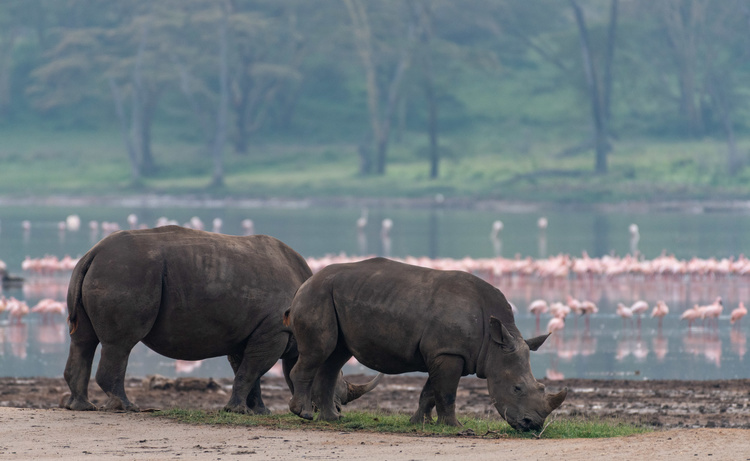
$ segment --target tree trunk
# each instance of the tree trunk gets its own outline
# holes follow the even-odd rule
[[[677,64],[680,96],[680,111],[686,119],[688,131],[692,136],[699,136],[704,130],[703,121],[696,102],[697,42],[697,32],[698,22],[703,20],[704,12],[699,6],[699,2],[657,2],[663,9],[663,14],[667,36],[675,54]]]
[[[247,108],[249,97],[249,84],[244,76],[239,78],[238,87],[239,96],[235,100],[234,106],[235,118],[235,134],[234,149],[237,154],[247,154],[247,140],[248,136],[247,129]]]
[[[737,147],[732,118],[732,114],[733,110],[732,105],[732,92],[731,83],[724,81],[714,75],[707,79],[707,88],[715,110],[719,117],[726,136],[728,150],[727,153],[727,171],[730,176],[736,175],[744,162]]]
[[[10,107],[12,94],[10,88],[12,65],[12,56],[14,47],[19,30],[18,28],[11,28],[4,33],[5,37],[3,37],[0,48],[0,120],[8,115]]]
[[[591,51],[587,28],[582,10],[575,0],[569,0],[574,12],[579,31],[584,68],[589,90],[591,106],[592,118],[594,128],[595,150],[596,159],[595,162],[595,172],[599,174],[603,174],[607,172],[607,153],[606,122],[603,117],[600,99],[599,85]]]
[[[129,129],[122,102],[122,97],[118,87],[113,77],[109,77],[109,82],[115,105],[116,114],[120,122],[123,139],[128,155],[129,162],[131,167],[131,183],[138,184],[141,182],[141,175],[136,151],[132,141],[132,138],[129,134]]]
[[[388,99],[380,136],[377,142],[376,172],[380,175],[384,175],[386,169],[388,144],[392,123],[398,104],[399,94],[403,78],[406,71],[410,65],[411,55],[410,47],[407,46],[403,51],[392,80],[389,86]],[[413,27],[410,26],[410,31],[409,36],[413,36]]]
[[[144,52],[148,34],[148,27],[144,24],[140,30],[140,36],[139,43],[132,75],[133,85],[131,97],[132,101],[131,114],[131,135],[133,139],[132,144],[137,156],[139,148],[143,146],[143,129],[144,125],[143,116],[143,104],[146,99],[141,70]],[[144,171],[143,157],[141,157],[140,164],[140,171],[142,175]],[[141,149],[141,156],[144,155]]]
[[[220,86],[219,101],[217,112],[215,140],[213,145],[212,154],[214,166],[211,187],[219,187],[224,185],[224,176],[223,153],[226,143],[229,90],[228,85],[228,59],[227,55],[228,41],[227,35],[228,23],[226,4],[222,3],[222,12],[219,27],[219,82]]]
[[[610,126],[611,116],[611,103],[612,81],[612,68],[614,57],[618,11],[618,0],[611,0],[610,17],[608,28],[606,55],[605,55],[602,87],[603,93],[603,117],[606,119],[608,128]]]
[[[366,12],[360,0],[343,0],[352,21],[356,47],[359,53],[365,72],[367,91],[367,100],[370,119],[372,135],[378,144],[382,138],[379,114],[379,92],[377,84],[376,73],[375,67],[372,56],[372,40],[371,33]],[[367,170],[360,170],[361,174],[368,175],[372,173],[371,169],[372,161],[362,161],[359,168],[367,168]],[[364,151],[360,148],[360,157]]]
[[[151,147],[151,138],[153,119],[156,109],[160,91],[156,90],[149,93],[145,99],[141,104],[142,115],[140,121],[141,125],[140,130],[140,145],[142,173],[146,176],[153,176],[156,172],[156,165]]]
[[[437,103],[435,92],[433,74],[431,42],[432,32],[431,22],[428,2],[419,1],[414,4],[420,28],[420,35],[423,80],[428,112],[428,127],[427,127],[429,143],[430,175],[430,179],[436,179],[439,175],[439,163],[440,159],[439,154],[437,118],[438,114]]]

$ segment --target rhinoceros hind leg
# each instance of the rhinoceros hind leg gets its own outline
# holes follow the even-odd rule
[[[340,412],[338,411],[334,397],[337,383],[343,366],[352,355],[348,350],[340,346],[336,349],[321,366],[315,376],[312,392],[312,399],[319,408],[318,420],[327,421],[335,421],[341,418]]]
[[[61,400],[60,407],[72,410],[94,410],[98,408],[88,400],[88,388],[94,356],[99,342],[85,313],[80,313],[78,321],[78,327],[71,337],[69,352],[64,372],[64,377],[71,392],[69,396]]]
[[[107,402],[103,405],[101,409],[115,411],[140,411],[136,405],[129,401],[125,392],[124,385],[125,374],[129,355],[132,349],[133,345],[110,344],[103,344],[102,349],[101,356],[96,374],[96,381],[101,388],[109,397]]]
[[[280,334],[275,330],[271,329],[267,334],[256,333],[252,340],[248,342],[241,354],[231,354],[227,357],[235,373],[232,393],[224,411],[248,414],[269,414],[270,412],[265,406],[261,397],[260,379],[276,362],[283,353],[289,340],[288,334]]]
[[[330,366],[327,370],[328,388],[328,395],[322,395],[316,391],[321,388],[317,377],[320,371],[336,352],[339,332],[333,307],[326,302],[319,305],[315,304],[305,309],[306,315],[293,319],[294,331],[298,346],[299,354],[298,360],[291,370],[290,379],[292,384],[293,396],[290,400],[289,407],[291,412],[305,419],[311,420],[313,416],[313,396],[327,417],[339,416],[335,411],[333,400],[334,389],[339,371],[343,365],[344,361],[334,371]],[[321,327],[328,324],[328,328]],[[312,390],[315,384],[316,390]]]
[[[433,394],[438,417],[437,424],[442,424],[454,426],[462,426],[455,414],[455,403],[458,385],[461,377],[464,365],[464,361],[461,357],[448,355],[438,356],[429,367],[429,378],[432,382]]]
[[[260,378],[258,378],[255,383],[247,397],[246,401],[249,409],[252,414],[261,415],[266,415],[272,413],[267,408],[264,403],[262,399],[261,390],[261,385]]]
[[[60,402],[60,407],[65,408],[70,410],[81,411],[90,411],[97,410],[97,406],[92,403],[86,399],[73,399],[72,394],[66,393],[63,397]]]
[[[410,418],[410,422],[414,424],[421,424],[425,423],[430,424],[434,422],[432,416],[432,410],[435,406],[434,391],[432,387],[432,381],[428,378],[420,394],[419,405],[417,410],[414,415]]]

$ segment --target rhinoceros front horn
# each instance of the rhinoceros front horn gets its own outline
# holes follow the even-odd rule
[[[547,401],[548,409],[550,413],[556,409],[562,404],[565,399],[567,395],[568,390],[569,389],[565,388],[558,393],[552,394],[548,394],[546,397]]]
[[[346,401],[341,400],[343,404],[350,402],[359,398],[376,387],[382,378],[383,374],[379,373],[374,379],[367,383],[363,384],[353,384],[346,381],[347,387],[347,392]]]

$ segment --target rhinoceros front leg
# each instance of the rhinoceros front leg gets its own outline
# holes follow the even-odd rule
[[[434,402],[438,417],[437,424],[444,424],[454,426],[462,426],[455,416],[455,403],[458,385],[463,371],[464,361],[461,357],[446,355],[437,357],[429,367],[429,379],[432,383]],[[429,398],[425,403],[426,407],[429,405]],[[422,403],[420,397],[420,409]]]
[[[410,422],[414,424],[433,423],[432,414],[432,410],[435,406],[434,390],[432,386],[432,382],[430,378],[428,378],[420,394],[418,409],[415,414],[411,417]]]
[[[94,356],[99,342],[88,319],[81,315],[76,330],[71,336],[69,352],[64,372],[64,377],[72,393],[60,402],[60,406],[72,410],[97,410],[96,406],[88,400],[88,388]]]

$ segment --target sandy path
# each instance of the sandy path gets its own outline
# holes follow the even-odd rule
[[[684,429],[656,432],[648,435],[609,439],[542,440],[485,440],[477,438],[451,438],[417,437],[363,433],[343,433],[255,428],[193,426],[160,419],[144,414],[81,412],[53,409],[0,408],[0,459],[66,460],[220,459],[365,459],[398,460],[459,459],[469,456],[472,461],[496,459],[502,453],[512,459],[529,459],[588,460],[606,458],[613,460],[654,459],[677,459],[750,460],[750,429]]]

